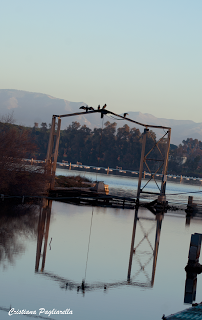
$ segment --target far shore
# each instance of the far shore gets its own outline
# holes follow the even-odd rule
[[[106,168],[89,166],[77,165],[71,165],[71,169],[69,169],[69,166],[65,166],[62,164],[61,166],[61,163],[57,163],[57,168],[59,168],[65,170],[81,172],[88,172],[93,173],[110,175],[115,176],[119,176],[131,178],[136,178],[136,180],[139,176],[139,172],[137,171],[122,170],[116,169],[110,169]],[[168,174],[167,177],[167,181],[172,182],[184,183],[194,185],[202,185],[202,178],[191,177],[179,176]],[[151,176],[151,174],[147,172],[144,172],[142,176],[143,180],[148,180]],[[161,180],[162,178],[162,174],[156,174],[155,177],[156,180]]]

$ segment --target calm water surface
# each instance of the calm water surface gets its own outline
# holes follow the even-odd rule
[[[126,196],[135,197],[136,195],[138,183],[138,179],[137,175],[133,177],[126,177],[118,175],[96,174],[96,172],[89,172],[72,170],[64,169],[57,168],[56,174],[59,175],[73,176],[80,175],[88,178],[93,181],[97,180],[98,181],[104,181],[105,184],[109,185],[109,190],[110,194],[115,194],[121,196]],[[188,194],[194,196],[194,199],[197,200],[202,201],[202,186],[201,182],[197,184],[190,180],[183,179],[183,183],[176,183],[175,179],[170,179],[167,183],[166,190],[167,200],[177,203],[187,203]],[[159,192],[156,183],[152,179],[144,189],[144,191],[155,192]],[[145,178],[147,179],[142,179],[142,183],[141,187],[143,188],[147,182],[149,178]],[[157,179],[157,183],[160,188],[161,181]],[[152,197],[148,196],[147,197],[152,200]]]
[[[73,311],[73,315],[60,315],[42,316],[49,319],[119,319],[161,319],[163,314],[168,315],[186,308],[190,305],[184,305],[184,291],[186,275],[184,269],[186,265],[191,234],[195,232],[202,233],[202,221],[199,217],[192,219],[190,225],[186,227],[184,211],[178,213],[170,212],[165,214],[162,222],[157,260],[156,265],[154,264],[153,253],[157,223],[154,215],[145,209],[139,210],[139,219],[137,223],[135,242],[136,251],[133,258],[130,282],[127,282],[127,278],[134,214],[134,210],[111,209],[76,206],[52,201],[50,213],[46,213],[47,230],[43,229],[43,217],[40,221],[38,234],[39,208],[35,208],[37,214],[15,218],[5,218],[2,212],[0,231],[0,260],[1,286],[0,319],[10,319],[6,310],[12,307],[16,309],[36,310],[38,317],[40,308],[62,310],[69,309]],[[172,183],[167,187],[170,192],[188,189],[199,190],[197,186],[180,185]],[[119,179],[119,190],[124,185],[130,190],[135,190],[135,182],[127,178]],[[197,285],[196,302],[202,302],[202,276],[198,274]],[[47,249],[43,258],[45,233],[47,237]],[[86,290],[78,289],[85,277]],[[13,315],[14,319],[28,319],[28,316]],[[39,252],[40,242],[42,243],[41,256]],[[92,221],[91,234],[89,243],[91,221]],[[113,178],[109,177],[114,185]],[[50,216],[50,224],[47,223]]]

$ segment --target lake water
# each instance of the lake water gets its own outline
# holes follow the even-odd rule
[[[64,169],[57,168],[56,174],[59,175],[74,176],[79,175],[88,178],[93,181],[104,181],[105,184],[109,185],[109,192],[114,195],[135,197],[136,195],[138,183],[138,177],[127,177],[116,175],[98,174],[92,172],[88,172]],[[193,196],[195,201],[198,201],[202,203],[202,184],[200,183],[196,184],[194,181],[188,181],[184,178],[182,183],[176,183],[175,179],[171,179],[173,180],[167,182],[166,190],[167,200],[170,202],[178,204],[185,203],[187,204],[187,200],[189,195]],[[147,185],[144,190],[150,192],[159,192],[155,182],[152,179]],[[142,183],[141,187],[143,188],[147,182],[150,177],[146,179],[142,179]],[[145,196],[144,194],[144,198],[148,198],[153,200],[153,196]],[[160,186],[161,181],[157,179],[157,184]]]
[[[168,315],[186,308],[190,305],[184,304],[184,294],[186,275],[184,270],[187,260],[191,234],[197,232],[202,233],[202,221],[199,216],[191,219],[190,225],[186,225],[185,211],[164,213],[159,234],[159,245],[156,263],[154,263],[154,255],[156,228],[158,224],[155,216],[146,209],[139,209],[134,246],[136,250],[133,256],[130,281],[127,280],[131,241],[134,218],[134,210],[115,209],[72,205],[53,201],[49,203],[49,209],[33,208],[33,214],[15,217],[5,216],[1,211],[0,242],[0,262],[1,286],[0,319],[10,319],[8,313],[9,309],[36,311],[35,318],[39,318],[39,309],[64,311],[69,308],[74,314],[52,314],[48,316],[41,312],[40,317],[48,319],[82,319],[86,320],[103,319],[131,319],[152,320],[161,319],[163,314]],[[136,193],[137,179],[99,175],[98,179],[106,182],[115,192]],[[200,191],[200,186],[192,186],[185,184],[167,183],[167,189],[169,193],[189,192]],[[202,276],[198,275],[197,283],[196,302],[202,302]],[[13,319],[27,319],[31,317],[19,315],[13,315]],[[82,290],[82,282],[85,278],[85,290]],[[44,254],[44,241],[48,243]],[[187,193],[183,198],[187,202]],[[45,222],[48,227],[43,229]],[[200,194],[195,196],[200,200]],[[72,170],[71,174],[78,174]],[[183,196],[178,196],[179,201]],[[40,243],[42,244],[40,253]]]

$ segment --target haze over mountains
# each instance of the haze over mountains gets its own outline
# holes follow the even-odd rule
[[[25,91],[6,89],[0,89],[0,117],[8,114],[12,112],[16,123],[17,124],[33,127],[35,122],[39,123],[39,127],[42,122],[51,123],[52,115],[55,114],[66,114],[80,111],[79,106],[87,104],[83,102],[72,102],[62,99],[55,98],[47,94],[35,93]],[[172,128],[171,135],[171,143],[178,145],[184,140],[188,138],[198,139],[202,141],[202,123],[197,123],[190,120],[179,120],[159,118],[147,113],[145,114],[138,112],[127,111],[131,119],[146,124],[150,124],[167,126]],[[65,118],[62,118],[62,129],[64,129],[75,120],[82,125],[85,125],[92,129],[95,127],[100,127],[102,124],[99,113],[90,115],[86,114],[86,115],[77,116]],[[139,128],[142,133],[143,127],[131,123],[127,121],[121,121],[105,116],[104,121],[117,122],[117,127],[120,127],[127,123],[131,127]],[[163,130],[158,129],[153,129],[159,138]],[[110,106],[106,107],[110,110]],[[126,113],[126,109],[122,111]],[[92,106],[95,108],[98,106]]]

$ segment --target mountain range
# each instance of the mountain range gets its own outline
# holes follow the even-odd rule
[[[52,115],[55,114],[67,114],[81,111],[79,107],[87,104],[84,102],[71,102],[67,100],[56,98],[46,94],[29,92],[25,91],[10,89],[0,89],[0,117],[5,116],[12,113],[16,124],[33,127],[36,122],[40,126],[42,122],[51,123]],[[146,124],[166,126],[171,127],[171,143],[177,145],[188,138],[198,139],[202,141],[202,123],[197,123],[190,120],[176,120],[172,119],[158,118],[150,114],[132,111],[128,111],[128,117],[138,122]],[[92,129],[95,127],[102,127],[102,122],[99,114],[93,114],[89,115],[89,114],[63,118],[62,119],[62,129],[65,129],[73,120]],[[124,120],[123,121],[119,121],[114,118],[106,117],[106,115],[104,121],[117,122],[117,127],[120,127],[127,123],[131,127],[139,128],[142,133],[143,127],[136,125]],[[154,130],[158,138],[162,135],[162,130],[158,129],[154,129]]]

